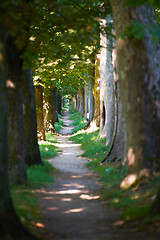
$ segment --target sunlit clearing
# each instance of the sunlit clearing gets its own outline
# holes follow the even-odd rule
[[[79,198],[87,200],[92,200],[99,199],[101,197],[99,195],[95,196],[83,194],[79,196],[81,197]]]
[[[60,200],[63,201],[67,201],[68,202],[73,200],[70,198],[64,198]]]
[[[33,224],[36,226],[42,228],[44,228],[44,224],[38,222]]]
[[[120,186],[122,189],[127,189],[135,183],[137,179],[137,174],[130,174],[128,175],[127,175],[121,183]]]
[[[77,213],[81,212],[85,210],[85,208],[80,208],[76,209],[71,209],[62,213],[66,214],[73,213]]]
[[[6,83],[6,87],[9,88],[15,88],[15,84],[10,80],[7,80]]]

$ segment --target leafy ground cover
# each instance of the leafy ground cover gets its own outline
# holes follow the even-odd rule
[[[12,187],[11,190],[11,194],[17,215],[19,216],[23,224],[33,233],[41,239],[49,239],[45,233],[41,214],[37,200],[35,197],[35,193],[39,188],[44,187],[49,184],[53,183],[54,179],[53,175],[56,170],[53,166],[46,161],[49,158],[54,156],[58,154],[59,150],[58,148],[54,146],[54,143],[57,142],[53,135],[54,134],[47,133],[46,136],[46,142],[44,141],[39,141],[40,150],[42,159],[43,161],[43,165],[37,165],[27,168],[28,182],[26,185],[21,185]]]
[[[92,160],[87,163],[87,166],[97,173],[98,173],[101,184],[101,189],[100,193],[101,197],[105,202],[109,206],[120,211],[122,220],[125,224],[133,221],[137,222],[138,227],[143,228],[148,227],[150,224],[160,220],[159,216],[151,216],[150,212],[150,208],[154,199],[156,195],[160,180],[160,173],[151,178],[145,178],[140,181],[130,188],[126,190],[120,189],[120,184],[126,175],[127,171],[127,167],[119,161],[112,163],[107,162],[103,165],[100,164],[101,161],[106,154],[108,149],[105,145],[105,139],[99,138],[99,131],[88,133],[85,131],[78,134],[78,133],[69,138],[72,141],[81,144],[81,148],[85,151],[81,156],[87,157]],[[75,117],[76,122],[78,123],[78,114],[74,113],[72,116],[72,120]]]

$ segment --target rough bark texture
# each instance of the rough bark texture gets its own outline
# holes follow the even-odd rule
[[[101,46],[100,67],[100,109],[101,114],[100,125],[100,136],[102,137],[106,137],[106,145],[110,144],[110,143],[112,139],[114,124],[114,96],[113,85],[114,87],[113,79],[113,75],[112,54],[113,45],[112,41],[112,37],[108,36],[103,32],[101,34]],[[102,25],[103,23],[104,27],[109,25],[111,21],[111,16],[109,15],[106,20],[102,20]]]
[[[9,176],[11,184],[25,183],[27,180],[25,165],[24,138],[24,116],[23,112],[22,91],[22,61],[20,57],[20,52],[16,48],[13,37],[6,33],[5,36],[5,55],[6,77],[7,94],[8,108],[8,136],[9,158]]]
[[[89,93],[88,96],[88,109],[89,115],[88,119],[91,124],[92,118],[93,120],[94,109],[94,105],[93,90],[93,83],[92,79],[89,83],[88,92]]]
[[[51,93],[45,93],[44,96],[44,123],[45,131],[48,131],[55,132],[54,123],[55,123],[53,119],[52,107],[51,98]]]
[[[36,114],[35,95],[32,76],[32,68],[28,70],[24,71],[23,84],[23,99],[24,113],[25,125],[24,123],[25,147],[25,163],[30,166],[30,165],[41,164],[42,162],[38,143],[37,134],[37,123]]]
[[[40,85],[36,85],[35,88],[35,96],[36,102],[37,118],[37,125],[38,139],[40,140],[44,140],[45,142],[45,135],[44,122],[43,105],[43,87]]]
[[[108,156],[110,161],[114,161],[114,160],[118,159],[123,161],[125,157],[126,149],[126,136],[125,127],[124,116],[122,107],[122,103],[119,85],[118,76],[117,58],[116,55],[116,51],[115,47],[112,53],[113,71],[114,83],[115,101],[114,99],[115,106],[115,110],[114,127],[111,144],[114,146],[111,145],[111,150]]]
[[[9,190],[8,173],[8,149],[7,144],[8,146],[7,140],[8,142],[7,135],[7,107],[6,103],[7,99],[6,95],[5,80],[3,62],[2,63],[3,60],[2,43],[0,38],[0,114],[1,112],[0,119],[0,231],[1,239],[6,240],[18,240],[22,239],[26,240],[28,239],[32,240],[35,239],[21,224],[18,217],[16,216],[12,203],[10,196]]]
[[[157,44],[152,40],[152,36],[146,31],[144,38],[139,40],[132,37],[126,37],[122,40],[121,36],[125,29],[131,22],[131,20],[135,20],[141,23],[150,24],[154,26],[155,22],[154,14],[151,6],[146,4],[139,7],[123,7],[125,0],[113,0],[111,1],[113,12],[116,33],[118,62],[120,81],[120,89],[122,96],[122,101],[126,124],[127,136],[127,155],[129,170],[128,172],[137,176],[147,173],[147,169],[154,170],[156,160],[159,160],[160,152],[159,144],[160,140],[160,135],[156,133],[160,132],[160,90],[159,86],[160,82],[159,78],[160,74],[159,62],[157,54],[158,54]]]
[[[79,88],[80,98],[80,110],[79,110],[82,116],[84,116],[84,111],[85,113],[84,106],[85,108],[84,103],[84,87],[80,87],[82,88]]]
[[[52,87],[51,96],[51,101],[52,111],[53,119],[54,123],[58,121],[58,100],[57,89],[55,86],[53,89]]]
[[[84,88],[84,106],[85,104],[84,109],[84,117],[87,118],[88,108],[88,87],[87,84]]]
[[[92,89],[94,100],[94,109],[93,120],[98,128],[100,125],[100,55],[96,55],[95,60],[95,76],[93,86],[93,91]]]

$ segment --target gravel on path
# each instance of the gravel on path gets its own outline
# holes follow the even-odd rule
[[[65,239],[70,240],[141,240],[156,240],[153,238],[148,236],[147,233],[138,232],[133,228],[121,228],[122,221],[119,220],[119,214],[116,212],[109,209],[105,206],[103,201],[99,198],[99,191],[100,187],[96,175],[85,167],[85,164],[88,160],[79,156],[82,152],[79,144],[75,144],[68,140],[70,134],[73,127],[69,126],[71,122],[68,118],[68,113],[63,118],[64,126],[60,133],[61,135],[56,136],[58,143],[56,144],[62,151],[63,153],[49,160],[50,163],[59,170],[55,175],[55,183],[46,188],[40,189],[37,194],[43,215],[43,222],[46,229],[50,234],[52,239],[57,240],[61,240]]]

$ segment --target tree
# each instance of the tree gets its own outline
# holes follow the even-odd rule
[[[8,139],[9,161],[9,176],[11,183],[16,184],[21,183],[25,183],[27,180],[25,165],[24,138],[24,119],[23,110],[22,103],[23,105],[22,98],[22,73],[23,75],[22,67],[21,52],[17,48],[15,44],[15,38],[5,31],[4,38],[4,47],[5,69],[6,78],[7,94],[8,120]]]
[[[0,173],[1,171],[0,178],[0,226],[1,238],[4,240],[22,240],[20,239],[28,240],[26,239],[32,240],[36,240],[36,238],[29,233],[21,224],[19,219],[15,213],[12,202],[10,196],[9,190],[8,171],[8,142],[7,137],[8,139],[7,132],[7,99],[6,95],[5,78],[4,64],[3,63],[4,57],[3,52],[2,31],[0,34],[0,114],[0,168]]]
[[[116,34],[116,45],[118,61],[118,66],[120,82],[120,90],[122,98],[123,109],[125,118],[127,134],[127,152],[128,172],[129,176],[122,182],[122,186],[128,185],[132,184],[135,180],[143,175],[147,175],[155,169],[156,162],[159,161],[160,151],[159,144],[160,140],[158,134],[160,126],[160,104],[159,106],[160,92],[159,83],[160,69],[158,65],[158,45],[156,41],[155,43],[148,29],[144,28],[144,26],[149,25],[153,27],[156,26],[154,13],[151,6],[147,4],[137,7],[124,7],[125,1],[115,0],[111,2],[113,11],[114,23]]]
[[[24,126],[25,144],[25,163],[29,166],[37,164],[42,164],[42,162],[38,143],[37,138],[37,121],[36,114],[35,95],[32,76],[32,69],[30,68],[29,70],[25,70],[24,72],[23,81],[23,97],[24,117],[25,122]]]

